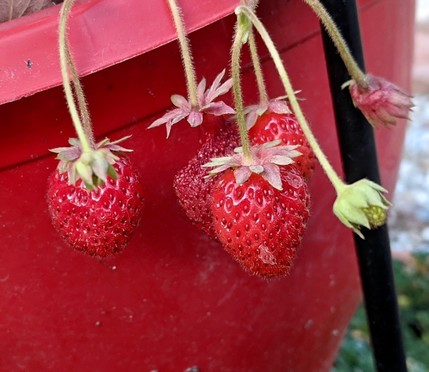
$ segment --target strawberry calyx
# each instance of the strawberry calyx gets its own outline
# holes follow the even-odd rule
[[[391,203],[382,195],[388,191],[378,184],[367,179],[362,179],[352,184],[344,185],[339,191],[333,206],[334,213],[344,225],[352,229],[357,235],[363,239],[364,237],[360,230],[362,226],[368,229],[376,228],[385,224],[387,217],[387,211]]]
[[[60,174],[67,172],[69,183],[75,185],[78,180],[81,179],[89,191],[104,184],[109,176],[114,179],[118,177],[113,166],[119,158],[115,153],[133,152],[134,151],[118,145],[132,136],[127,136],[112,142],[107,137],[95,145],[95,149],[87,150],[83,150],[81,143],[77,138],[70,138],[68,142],[72,146],[66,147],[62,147],[51,149],[50,151],[57,154],[56,158],[60,161],[57,168]]]
[[[280,166],[290,165],[294,163],[294,158],[302,154],[296,150],[297,145],[289,145],[279,146],[282,140],[278,140],[250,147],[252,157],[248,157],[244,155],[242,146],[234,150],[235,154],[231,156],[216,158],[212,158],[211,161],[203,165],[203,167],[214,167],[209,171],[208,176],[213,176],[231,168],[233,169],[235,179],[238,185],[246,182],[253,173],[260,175],[264,179],[274,188],[281,191],[283,189],[282,184],[280,170]]]
[[[246,116],[246,126],[249,131],[256,123],[258,118],[262,116],[265,112],[270,111],[277,114],[288,114],[292,113],[286,100],[287,96],[281,96],[270,100],[269,99],[268,103],[261,103],[253,105],[247,106],[244,111]]]
[[[211,86],[206,90],[207,83],[204,77],[197,86],[197,105],[192,105],[192,103],[182,95],[175,94],[171,96],[171,101],[176,108],[169,111],[160,118],[154,121],[148,128],[150,129],[166,124],[167,139],[169,136],[173,125],[186,118],[191,127],[195,127],[200,126],[203,122],[203,114],[210,114],[215,116],[230,115],[234,114],[235,110],[222,101],[215,101],[218,97],[227,93],[232,88],[232,79],[228,79],[222,83],[221,82],[225,74],[225,68],[221,73],[217,75]]]

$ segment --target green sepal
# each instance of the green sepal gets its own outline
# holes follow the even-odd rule
[[[118,176],[114,166],[115,162],[120,158],[117,154],[133,151],[117,145],[131,136],[127,136],[116,141],[112,142],[107,138],[101,141],[96,145],[96,149],[88,151],[83,151],[79,141],[73,137],[69,139],[70,147],[61,147],[50,150],[57,154],[57,157],[60,161],[57,168],[60,173],[68,173],[69,184],[74,185],[80,178],[86,188],[90,191],[97,187],[102,186],[107,180],[108,176],[116,180]]]
[[[114,167],[110,164],[109,165],[107,169],[107,173],[111,178],[116,180],[118,176],[116,171]]]
[[[366,179],[363,179],[349,185],[345,185],[338,193],[333,206],[333,212],[340,220],[344,225],[350,228],[364,240],[364,237],[360,230],[361,226],[369,229],[379,227],[385,224],[387,219],[387,213],[390,203],[383,194],[388,191],[376,183]]]
[[[239,27],[242,34],[241,42],[243,44],[247,43],[249,36],[250,33],[252,29],[252,23],[248,17],[244,13],[240,12],[237,14],[237,18],[238,22],[237,21],[238,27]]]

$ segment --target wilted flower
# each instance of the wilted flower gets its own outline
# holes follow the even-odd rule
[[[335,214],[341,221],[345,225],[350,228],[363,239],[364,237],[360,230],[362,226],[369,229],[378,227],[385,224],[387,217],[387,211],[390,204],[382,194],[388,191],[376,183],[366,179],[362,179],[350,185],[344,185],[342,189],[338,192],[337,198],[334,203],[333,210]]]
[[[355,107],[359,108],[365,116],[370,124],[374,127],[394,125],[398,119],[409,119],[409,114],[413,106],[412,97],[404,92],[398,87],[382,78],[367,74],[366,77],[366,86],[359,85],[354,79],[344,85],[349,85],[350,93]]]
[[[167,137],[168,139],[172,126],[185,118],[186,118],[191,127],[196,127],[202,124],[203,120],[203,113],[211,114],[217,116],[226,115],[235,113],[234,109],[229,106],[222,101],[213,101],[221,95],[225,94],[232,88],[232,79],[228,79],[221,85],[221,81],[225,73],[224,69],[220,74],[218,74],[211,86],[206,91],[206,81],[204,77],[198,85],[197,92],[198,105],[194,106],[183,96],[177,94],[171,95],[171,101],[176,108],[168,112],[163,116],[152,123],[148,128],[153,128],[165,124],[167,131]]]

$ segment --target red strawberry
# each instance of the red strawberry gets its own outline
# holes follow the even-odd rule
[[[290,166],[281,170],[281,177],[284,191],[280,191],[274,188],[259,175],[254,174],[243,185],[238,185],[231,170],[224,173],[217,182],[212,193],[212,211],[214,219],[214,227],[220,240],[224,247],[244,269],[254,274],[267,278],[281,276],[288,274],[295,258],[297,248],[300,246],[304,229],[309,213],[309,196],[306,184],[296,167]]]
[[[282,145],[299,145],[297,151],[301,152],[303,155],[295,159],[295,164],[302,173],[306,180],[310,179],[314,169],[315,161],[315,156],[294,114],[290,113],[283,113],[279,114],[268,110],[256,119],[255,124],[249,129],[249,136],[253,144],[262,144],[266,142],[270,142],[278,139],[282,140]]]
[[[253,274],[266,278],[282,276],[288,274],[293,263],[297,249],[300,245],[306,222],[308,218],[310,200],[306,183],[296,167],[290,164],[296,153],[293,146],[276,146],[272,143],[252,148],[253,164],[249,164],[249,158],[238,152],[229,159],[215,159],[207,165],[217,167],[211,172],[216,174],[229,167],[235,170],[229,169],[222,173],[213,188],[212,195],[212,204],[213,224],[218,238],[224,247],[245,270]]]
[[[178,172],[174,180],[174,187],[179,203],[184,210],[188,218],[211,237],[216,239],[216,235],[212,225],[212,217],[210,209],[210,196],[212,188],[216,181],[217,177],[213,177],[207,178],[207,170],[201,167],[212,158],[227,155],[233,152],[234,148],[238,146],[238,134],[235,127],[228,123],[226,127],[217,130],[215,133],[209,134],[206,140],[195,156],[189,161],[187,165]]]
[[[131,164],[128,158],[120,153],[115,155],[111,151],[127,150],[117,145],[118,141],[111,143],[105,139],[94,153],[99,162],[101,154],[105,160],[110,162],[104,182],[99,181],[96,176],[92,175],[92,179],[96,180],[95,185],[88,187],[89,180],[84,182],[80,177],[75,181],[70,182],[70,177],[74,176],[74,165],[82,159],[81,152],[77,142],[72,140],[73,147],[55,149],[61,159],[60,166],[51,176],[49,180],[47,195],[48,207],[54,227],[63,239],[73,248],[93,256],[105,257],[120,252],[125,247],[141,218],[143,203],[143,192],[137,171]],[[98,172],[97,165],[91,164]]]

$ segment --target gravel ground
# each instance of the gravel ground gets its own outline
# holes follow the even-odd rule
[[[414,101],[415,107],[406,135],[403,159],[401,163],[399,176],[389,222],[392,251],[429,251],[429,153],[429,95],[416,96]]]

